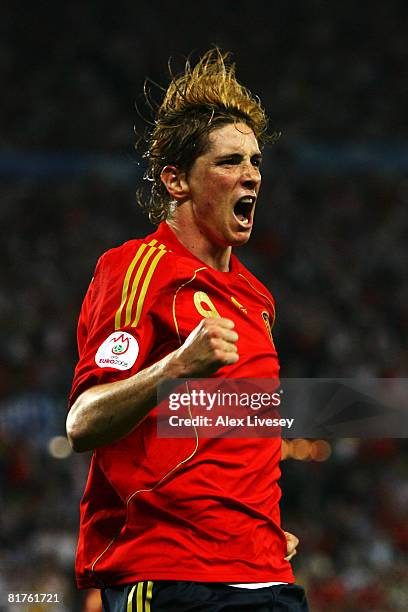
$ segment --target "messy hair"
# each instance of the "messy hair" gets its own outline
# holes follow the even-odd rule
[[[152,223],[158,223],[169,216],[172,205],[170,196],[160,177],[163,167],[170,164],[185,172],[189,171],[197,158],[208,150],[209,142],[208,136],[215,129],[229,123],[243,122],[252,129],[261,147],[267,141],[276,136],[268,137],[267,132],[268,120],[259,100],[245,87],[238,82],[235,75],[235,64],[230,62],[230,54],[221,52],[219,48],[215,47],[206,52],[193,67],[186,61],[184,73],[178,76],[170,75],[172,79],[157,110],[153,128],[147,136],[147,149],[144,156],[148,161],[148,167],[144,178],[151,182],[151,192],[147,202],[138,193],[138,201],[148,214]]]

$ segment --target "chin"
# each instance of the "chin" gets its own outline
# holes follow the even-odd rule
[[[251,234],[249,233],[247,233],[243,234],[233,238],[230,243],[230,246],[235,247],[237,247],[245,245],[249,240]]]

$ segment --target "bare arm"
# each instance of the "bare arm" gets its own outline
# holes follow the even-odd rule
[[[78,452],[90,450],[116,441],[134,429],[157,403],[157,388],[164,381],[178,378],[199,377],[209,376],[222,366],[236,363],[239,359],[236,344],[239,335],[233,330],[234,324],[231,320],[221,318],[203,319],[189,336],[181,347],[151,366],[124,380],[91,387],[79,396],[72,406],[67,418],[67,435],[73,449]]]

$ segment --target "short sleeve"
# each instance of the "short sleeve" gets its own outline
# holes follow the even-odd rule
[[[152,264],[164,255],[163,251],[154,252],[153,247],[144,252],[151,253],[149,260],[143,259],[140,254],[143,245],[139,244],[123,253],[118,248],[105,254],[99,260],[93,277],[83,302],[78,322],[77,335],[79,358],[75,371],[69,399],[69,408],[86,389],[96,385],[124,379],[130,377],[144,367],[153,346],[155,332],[149,306],[152,296],[149,278],[146,282],[146,272],[152,273]]]

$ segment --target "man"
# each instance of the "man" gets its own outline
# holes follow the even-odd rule
[[[236,81],[234,68],[216,48],[206,53],[192,70],[188,62],[184,74],[172,80],[158,111],[147,154],[153,194],[147,206],[151,219],[161,222],[156,232],[141,240],[132,240],[102,255],[83,305],[78,326],[79,361],[75,373],[67,422],[68,437],[75,451],[93,450],[89,476],[81,507],[81,526],[76,565],[79,588],[100,587],[105,610],[170,611],[308,610],[302,588],[295,586],[289,560],[296,552],[297,539],[281,530],[279,512],[280,440],[215,438],[171,439],[156,436],[157,388],[162,382],[191,377],[278,378],[279,365],[270,330],[274,317],[274,301],[265,287],[232,255],[232,248],[245,244],[250,237],[261,180],[261,146],[266,139],[267,120],[258,100]]]

